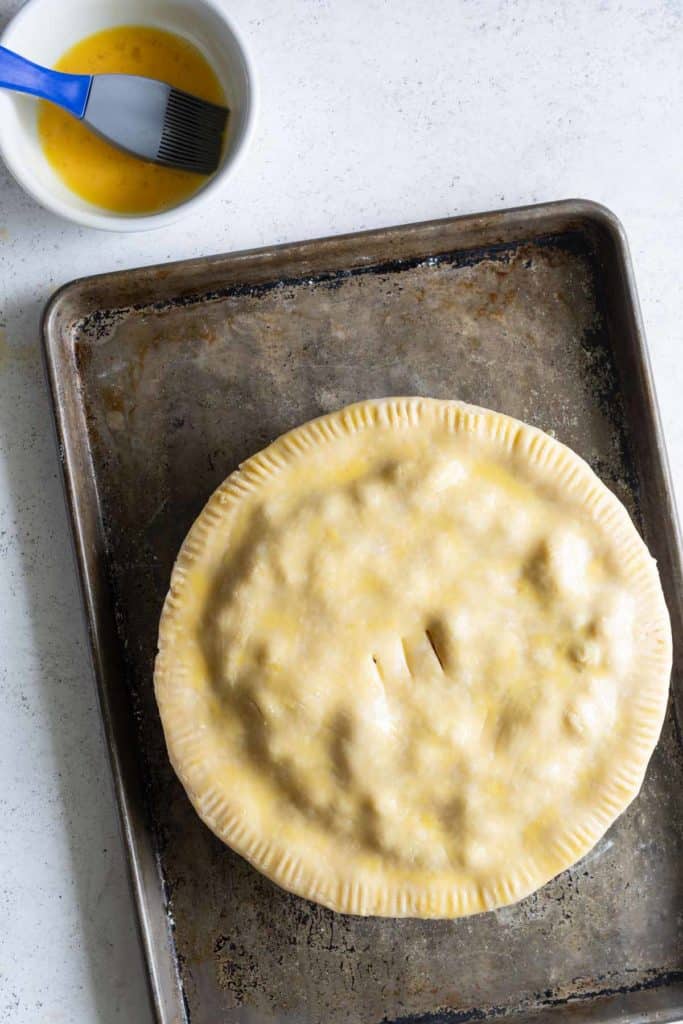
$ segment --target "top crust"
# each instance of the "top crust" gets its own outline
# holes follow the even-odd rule
[[[176,561],[161,620],[154,684],[171,761],[198,813],[217,835],[279,885],[343,913],[455,918],[519,900],[584,855],[637,794],[665,714],[671,664],[670,626],[656,567],[621,503],[575,453],[546,434],[509,417],[462,403],[400,397],[359,403],[295,428],[246,462],[216,490],[191,529]]]

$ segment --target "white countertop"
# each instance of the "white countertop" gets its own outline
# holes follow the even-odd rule
[[[255,142],[233,181],[206,212],[155,234],[127,236],[95,233],[62,222],[33,204],[0,168],[0,594],[0,1019],[4,1024],[145,1022],[149,1021],[95,692],[88,661],[39,350],[39,316],[49,293],[71,278],[100,271],[410,221],[569,197],[597,199],[619,214],[630,239],[675,483],[683,488],[683,374],[680,297],[683,143],[680,127],[683,6],[679,0],[652,2],[506,0],[229,0],[233,17],[251,45],[262,92]],[[0,0],[0,25],[20,6],[13,0]]]

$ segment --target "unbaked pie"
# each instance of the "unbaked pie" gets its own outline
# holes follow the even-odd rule
[[[249,460],[217,489],[195,523],[178,555],[161,621],[155,687],[171,761],[199,815],[218,836],[281,886],[342,913],[453,918],[511,903],[534,890],[585,854],[637,794],[664,717],[671,661],[670,627],[656,566],[621,504],[576,454],[543,432],[503,415],[455,402],[409,397],[359,403],[295,429]]]

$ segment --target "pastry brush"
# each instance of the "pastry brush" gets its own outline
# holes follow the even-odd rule
[[[82,75],[61,73],[35,64],[0,45],[0,86],[48,100],[62,107],[112,144],[140,158],[167,166],[208,175],[216,170],[220,161],[223,137],[228,115],[227,108],[211,103],[152,78],[121,74]]]

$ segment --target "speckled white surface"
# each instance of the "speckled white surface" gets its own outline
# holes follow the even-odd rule
[[[0,169],[0,594],[0,1020],[3,1024],[148,1022],[148,1012],[93,685],[88,664],[39,352],[39,315],[50,292],[70,278],[99,271],[377,226],[572,196],[601,200],[622,218],[630,239],[677,492],[683,487],[683,372],[680,303],[683,141],[681,130],[683,14],[682,0],[603,2],[383,0],[230,0],[231,13],[251,44],[261,85],[261,108],[254,145],[231,185],[204,214],[160,233],[132,236],[98,234],[62,223],[33,204]],[[19,7],[13,0],[0,0],[0,24]]]

